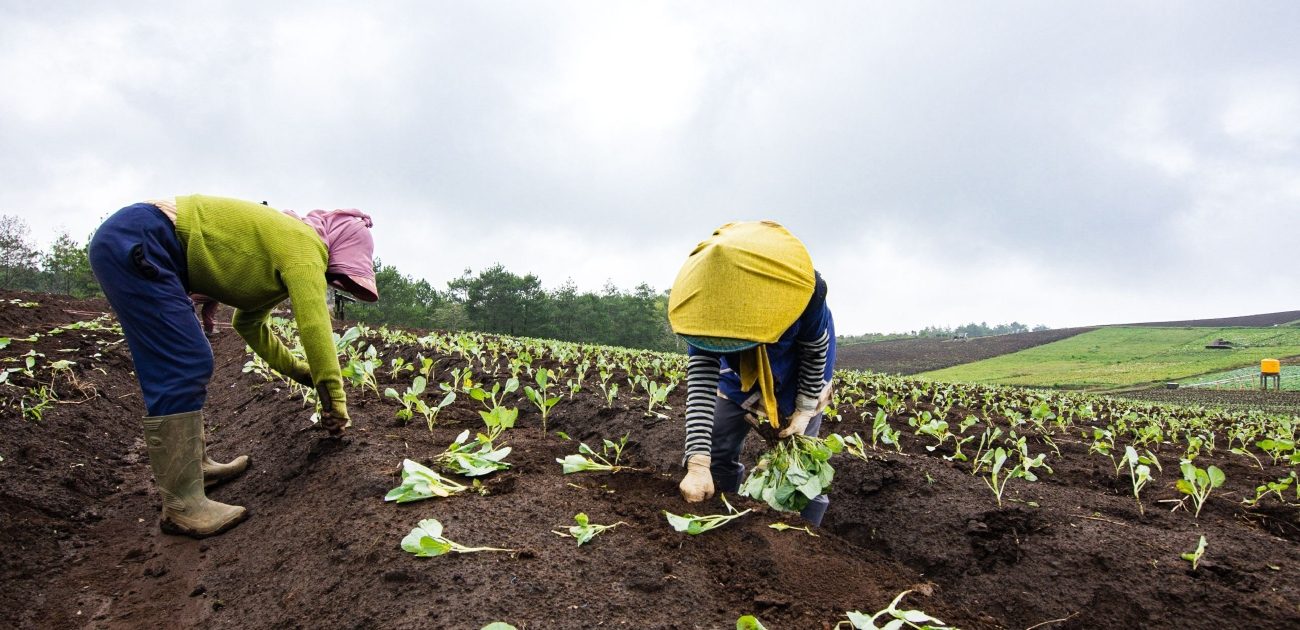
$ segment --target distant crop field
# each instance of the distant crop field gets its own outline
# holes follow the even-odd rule
[[[1180,379],[1257,365],[1260,359],[1300,357],[1300,329],[1288,327],[1248,328],[1189,328],[1107,327],[1052,343],[981,361],[923,373],[924,377],[948,381],[1094,389],[1112,389]],[[1230,350],[1209,350],[1204,347],[1220,337],[1238,346]]]
[[[1256,390],[1260,389],[1258,364],[1245,367],[1188,378],[1180,381],[1180,385],[1198,389],[1202,388],[1220,390]],[[1300,391],[1300,360],[1296,360],[1294,364],[1283,366],[1280,375],[1279,383],[1282,391]]]

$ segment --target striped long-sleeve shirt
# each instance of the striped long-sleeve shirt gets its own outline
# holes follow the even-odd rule
[[[794,412],[796,397],[800,395],[816,399],[832,378],[835,351],[835,335],[832,315],[825,302],[826,284],[818,277],[817,287],[808,307],[800,317],[775,343],[767,344],[767,353],[772,366],[779,412],[784,418]],[[741,390],[739,372],[740,354],[715,354],[690,347],[688,351],[685,455],[709,454],[712,440],[713,420],[719,394],[748,409],[757,410],[762,408],[761,397],[757,387],[748,391]]]

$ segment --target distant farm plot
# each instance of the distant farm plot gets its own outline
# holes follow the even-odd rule
[[[1183,405],[1196,405],[1237,410],[1256,410],[1268,413],[1282,413],[1295,414],[1300,407],[1300,392],[1295,391],[1227,390],[1192,388],[1167,389],[1163,388],[1151,388],[1124,392],[1116,396],[1126,399]]]
[[[923,338],[900,339],[838,346],[836,366],[841,369],[858,369],[885,373],[909,375],[983,360],[1062,340],[1095,329],[1091,328],[1070,328],[954,340]]]
[[[1202,327],[1168,328],[1125,326],[1103,328],[1018,352],[949,368],[927,372],[922,375],[937,380],[1106,390],[1180,379],[1258,364],[1261,359],[1300,356],[1300,327],[1241,328],[1208,328]],[[1223,338],[1235,346],[1231,349],[1209,350],[1205,346]]]
[[[1284,311],[1271,313],[1208,319],[1155,322],[1125,324],[1122,326],[1163,327],[1265,327],[1300,324],[1300,311]]]
[[[1259,365],[1251,365],[1246,367],[1183,379],[1179,381],[1182,388],[1195,389],[1234,390],[1260,390]],[[1279,375],[1278,383],[1282,391],[1300,391],[1300,356],[1283,366]]]

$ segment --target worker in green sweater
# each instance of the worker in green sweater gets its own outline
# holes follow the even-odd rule
[[[222,533],[245,519],[245,508],[208,500],[204,488],[241,475],[249,464],[245,455],[223,465],[206,456],[202,411],[213,366],[212,351],[193,312],[189,294],[196,291],[236,308],[232,325],[248,344],[273,369],[318,392],[321,403],[321,427],[337,436],[350,422],[325,296],[331,285],[366,301],[376,302],[370,217],[356,210],[314,211],[303,217],[252,202],[210,196],[192,195],[131,205],[116,212],[97,230],[88,247],[91,266],[120,322],[132,354],[147,413],[144,428],[151,466],[164,501],[160,526],[163,532],[201,537]],[[271,310],[287,297],[291,302],[306,360],[297,359],[273,333],[269,321]]]

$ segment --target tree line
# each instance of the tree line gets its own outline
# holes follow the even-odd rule
[[[471,330],[500,334],[659,350],[679,350],[684,349],[671,332],[667,319],[667,295],[643,283],[628,292],[608,283],[599,292],[579,291],[571,279],[552,291],[544,289],[539,278],[533,274],[517,275],[498,264],[478,272],[466,269],[461,276],[448,282],[446,290],[438,291],[425,280],[411,277],[375,259],[376,284],[382,300],[372,304],[357,303],[345,305],[348,316],[362,321],[449,330]]]
[[[65,230],[59,233],[47,251],[40,251],[31,237],[29,225],[19,217],[0,214],[0,286],[7,289],[35,291],[71,295],[77,297],[88,297],[101,294],[91,270],[88,259],[86,245],[78,242]]]
[[[374,265],[380,301],[373,304],[354,303],[345,305],[346,317],[374,325],[385,324],[434,329],[475,331],[658,350],[679,350],[683,348],[669,329],[666,315],[667,295],[643,283],[628,291],[607,283],[599,292],[579,291],[571,280],[552,290],[544,289],[534,274],[516,275],[499,264],[475,273],[468,269],[440,291],[425,280],[413,278],[376,258]],[[88,262],[87,247],[90,239],[80,243],[64,230],[45,251],[38,249],[27,223],[17,216],[0,215],[0,288],[64,294],[81,298],[102,295]]]

